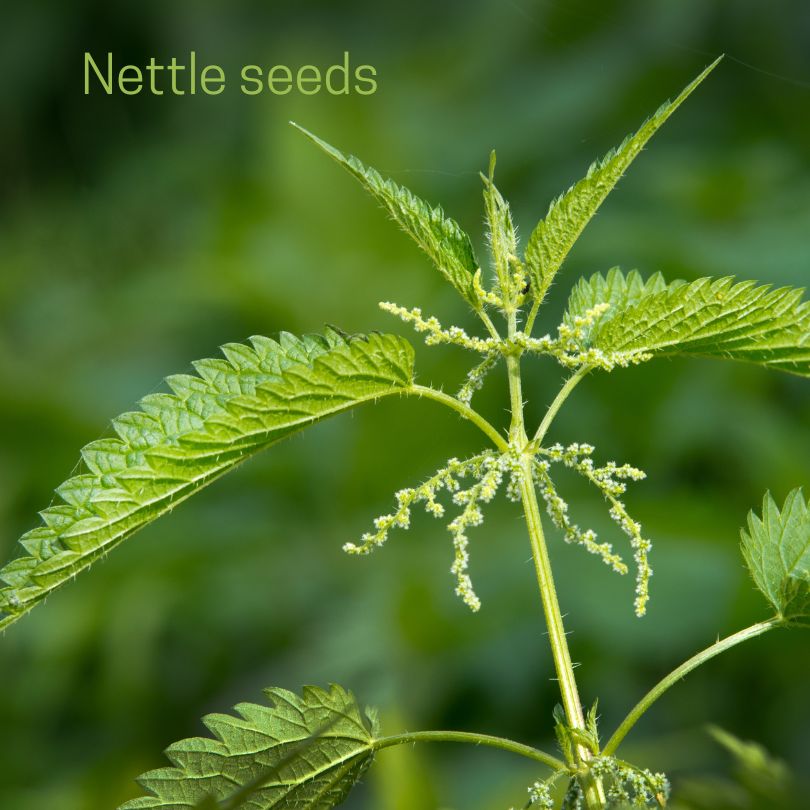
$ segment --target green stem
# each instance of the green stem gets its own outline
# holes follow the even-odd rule
[[[538,448],[545,436],[552,422],[562,405],[576,386],[587,374],[592,369],[588,366],[583,366],[576,371],[565,383],[549,407],[540,424],[531,442],[533,448]]]
[[[486,435],[501,452],[507,452],[509,448],[507,443],[491,423],[477,412],[457,399],[439,390],[415,384],[411,386],[410,392],[418,396],[434,400],[454,410],[460,415],[474,424]]]
[[[522,394],[522,382],[520,366],[520,350],[506,355],[506,359],[510,397],[511,422],[510,427],[510,443],[512,447],[523,449],[527,442],[524,420],[524,406]],[[513,309],[507,313],[507,339],[512,342],[517,332],[517,311]]]
[[[486,434],[495,446],[503,453],[509,451],[509,446],[495,427],[476,411],[443,391],[422,385],[411,385],[411,392],[420,397],[425,397],[453,409],[458,414],[473,423],[482,433]]]
[[[569,724],[575,728],[584,728],[584,719],[554,583],[550,561],[544,537],[532,471],[534,456],[524,449],[521,459],[523,473],[521,477],[521,494],[543,608],[554,662],[564,707]],[[507,359],[512,415],[510,438],[513,444],[526,448],[526,442],[519,357],[511,354]],[[542,422],[546,428],[565,398],[560,392]],[[509,334],[511,338],[516,328],[513,315],[509,323]],[[573,386],[570,379],[564,389],[570,390]]]
[[[535,297],[529,314],[524,325],[523,330],[526,335],[530,336],[541,304],[543,299],[539,297]]]
[[[384,737],[374,741],[373,745],[374,751],[403,744],[419,742],[450,742],[480,745],[502,749],[542,763],[555,770],[567,770],[567,766],[563,761],[552,755],[527,745],[508,739],[487,735],[469,732],[449,731],[420,731]]]
[[[606,756],[612,755],[635,724],[657,699],[663,695],[668,689],[700,665],[738,644],[762,634],[782,624],[782,620],[777,617],[746,628],[717,642],[696,654],[678,667],[656,684],[636,705],[625,718],[604,747],[602,753]]]
[[[542,527],[540,513],[534,486],[532,472],[532,459],[524,456],[521,493],[543,607],[548,627],[548,634],[564,709],[569,725],[578,729],[584,728],[584,718],[572,665],[546,544]]]
[[[532,470],[535,455],[526,437],[523,405],[519,353],[506,357],[512,414],[510,430],[510,444],[521,450],[522,475],[520,489],[547,629],[559,687],[568,724],[574,729],[585,729],[585,723],[547,549],[536,495]],[[541,439],[566,397],[586,371],[581,370],[569,379],[550,407],[537,434]],[[586,807],[590,810],[602,810],[606,801],[600,780],[587,778],[584,785]],[[578,747],[577,753],[581,762],[586,762],[592,756],[586,748]],[[513,312],[509,320],[509,339],[516,333],[516,319]]]
[[[523,470],[521,485],[521,493],[537,576],[558,683],[568,724],[574,729],[585,729],[585,722],[554,582],[533,481],[532,470],[533,457],[524,455],[522,460]],[[590,810],[601,810],[605,805],[604,788],[599,780],[588,778],[584,784],[586,807]],[[578,752],[579,760],[586,763],[592,754],[580,745]]]
[[[490,335],[497,340],[501,340],[501,337],[494,324],[486,311],[482,308],[476,312],[481,319]]]

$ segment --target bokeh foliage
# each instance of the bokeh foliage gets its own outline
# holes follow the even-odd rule
[[[453,293],[355,185],[285,124],[290,117],[367,160],[445,209],[474,235],[482,219],[478,171],[497,147],[499,179],[526,236],[551,199],[721,51],[730,56],[659,134],[577,245],[552,291],[551,312],[559,312],[575,278],[616,265],[673,278],[731,274],[777,284],[805,285],[810,257],[810,9],[802,2],[497,2],[377,4],[367,2],[103,3],[21,3],[0,26],[0,542],[5,557],[76,461],[80,446],[105,434],[110,418],[220,344],[256,333],[317,331],[330,322],[348,330],[399,329],[375,305],[385,299],[464,319]],[[137,793],[130,777],[160,763],[160,747],[200,731],[199,715],[258,697],[261,687],[338,681],[381,708],[385,727],[472,727],[550,747],[551,710],[557,698],[524,534],[512,504],[500,503],[472,540],[472,569],[485,607],[471,617],[449,587],[450,541],[427,517],[368,560],[347,558],[339,550],[390,505],[393,490],[421,479],[448,456],[477,449],[476,433],[427,403],[390,402],[314,429],[250,464],[131,541],[0,639],[1,804],[19,810],[108,808]],[[765,614],[737,552],[739,525],[769,487],[779,502],[792,487],[808,483],[810,389],[802,379],[716,362],[678,359],[586,380],[554,428],[554,439],[592,441],[601,457],[632,462],[650,473],[630,501],[655,542],[651,610],[643,621],[632,616],[632,588],[574,550],[553,545],[561,598],[585,700],[599,695],[605,732],[654,680],[701,646]],[[772,634],[711,663],[660,702],[627,742],[628,758],[681,779],[728,773],[728,762],[701,729],[709,719],[745,739],[757,739],[799,773],[810,768],[810,706],[806,698],[807,637],[798,632]],[[112,50],[126,62],[183,55],[191,48],[235,77],[243,62],[331,65],[344,52],[378,67],[380,88],[372,97],[83,97],[81,52]],[[350,808],[508,807],[534,772],[496,752],[437,748],[384,752]],[[419,352],[421,380],[457,385],[453,348]],[[537,414],[560,383],[557,366],[537,360],[526,396]],[[571,479],[569,493],[607,538],[601,506]],[[500,420],[504,403],[485,392],[484,410]]]

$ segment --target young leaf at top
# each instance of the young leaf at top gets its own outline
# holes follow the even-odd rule
[[[513,300],[520,292],[526,280],[515,280],[512,276],[512,265],[517,259],[517,238],[509,204],[504,199],[494,184],[494,172],[496,161],[496,155],[494,151],[490,155],[489,175],[480,174],[484,184],[484,198],[488,232],[488,238],[502,302],[507,309],[514,305]]]
[[[440,206],[433,207],[406,188],[389,179],[385,179],[374,169],[366,166],[355,156],[345,154],[293,122],[291,123],[355,177],[368,192],[381,204],[400,227],[409,234],[434,263],[442,274],[474,309],[480,309],[481,303],[474,287],[474,275],[479,267],[469,237],[454,220],[446,217]]]
[[[214,714],[204,717],[203,722],[215,738],[191,738],[174,743],[164,752],[174,766],[149,771],[137,780],[149,795],[126,802],[119,810],[169,809],[207,806],[231,809],[242,806],[257,810],[328,810],[339,805],[372,762],[378,729],[375,715],[362,712],[352,695],[334,684],[328,691],[315,687],[305,687],[301,696],[282,689],[265,689],[271,706],[246,703],[235,706],[236,715]]]
[[[41,512],[44,524],[22,536],[20,542],[27,554],[8,563],[0,572],[0,628],[6,627],[60,586],[139,529],[171,510],[174,506],[260,450],[325,417],[378,398],[407,390],[413,380],[413,348],[401,337],[377,334],[366,337],[345,337],[330,329],[324,336],[295,337],[283,332],[278,341],[263,337],[251,337],[251,346],[230,343],[222,348],[226,360],[210,359],[194,363],[199,376],[177,375],[166,380],[174,394],[153,394],[140,401],[141,410],[123,414],[112,422],[118,437],[93,442],[81,451],[86,470],[63,483],[56,491],[63,502]]]
[[[636,133],[630,136],[619,146],[591,165],[585,177],[551,203],[546,217],[538,223],[527,243],[525,258],[533,293],[537,301],[542,301],[553,279],[576,241],[601,204],[651,137],[680,105],[696,88],[718,63],[718,58],[695,79],[672,101],[664,104],[642,126]]]
[[[780,616],[786,620],[797,619],[810,616],[810,510],[800,489],[795,489],[787,496],[781,511],[769,493],[764,497],[761,517],[753,512],[749,512],[747,529],[741,531],[743,555],[756,585]]]
[[[644,283],[634,271],[625,277],[615,268],[604,278],[599,275],[579,282],[572,292],[563,322],[571,329],[602,304],[607,304],[606,311],[589,320],[579,335],[577,348],[586,358],[588,351],[609,363],[612,356],[638,354],[642,356],[684,354],[723,358],[751,362],[803,376],[810,376],[810,302],[803,300],[803,289],[785,287],[776,289],[750,281],[736,282],[731,278],[704,278],[688,283],[679,280],[666,285],[658,274]]]

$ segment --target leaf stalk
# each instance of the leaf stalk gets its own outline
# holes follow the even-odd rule
[[[716,642],[693,656],[663,678],[633,707],[603,748],[603,756],[610,756],[615,752],[628,733],[645,712],[672,686],[696,668],[725,651],[743,642],[760,635],[782,625],[783,621],[778,617],[773,618],[750,626]]]
[[[403,744],[422,742],[440,742],[463,743],[498,748],[533,760],[544,764],[556,771],[567,770],[567,765],[560,759],[539,749],[508,739],[494,736],[470,732],[439,730],[433,731],[407,732],[378,739],[373,743],[373,749],[378,750]]]
[[[439,390],[426,386],[415,384],[410,387],[410,392],[415,395],[436,401],[455,411],[464,418],[470,421],[484,433],[503,454],[510,449],[508,444],[493,425],[476,411],[463,403],[458,399]]]

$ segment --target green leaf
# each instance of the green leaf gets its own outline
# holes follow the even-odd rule
[[[442,274],[474,309],[480,309],[481,305],[475,290],[474,275],[478,266],[470,239],[455,221],[445,216],[441,207],[433,207],[406,188],[389,179],[385,179],[374,169],[366,166],[356,157],[345,154],[293,122],[290,122],[299,130],[360,181],[361,185],[381,204],[400,227],[409,234],[434,263]]]
[[[587,279],[580,279],[571,291],[564,320],[567,325],[573,328],[575,319],[584,316],[586,312],[601,304],[609,304],[610,308],[604,315],[594,319],[585,334],[589,335],[597,325],[607,320],[628,307],[638,302],[641,298],[665,290],[667,285],[660,273],[655,273],[645,282],[636,270],[631,271],[625,276],[618,267],[614,267],[604,276],[598,273]],[[673,281],[673,286],[679,283]]]
[[[509,205],[504,199],[494,184],[494,172],[496,161],[496,155],[494,151],[490,155],[489,175],[480,175],[484,183],[484,198],[487,221],[487,235],[503,302],[510,302],[520,290],[514,291],[510,264],[517,254],[517,237]]]
[[[374,334],[368,337],[345,337],[330,329],[324,336],[295,337],[283,332],[277,341],[262,337],[251,337],[251,345],[229,344],[222,348],[225,359],[202,360],[194,364],[198,375],[175,375],[166,380],[174,393],[149,395],[140,402],[141,410],[123,414],[112,422],[118,437],[93,442],[81,451],[85,469],[55,490],[62,502],[42,511],[43,525],[25,534],[19,541],[27,553],[7,564],[0,572],[0,628],[9,625],[60,586],[125,539],[255,453],[325,417],[410,387],[413,376],[413,348],[398,336]]]
[[[742,552],[756,585],[780,616],[787,620],[796,619],[810,615],[810,512],[801,489],[795,489],[787,496],[781,511],[769,493],[764,496],[761,516],[749,512],[747,529],[742,530]]]
[[[569,725],[563,708],[561,704],[556,704],[553,710],[552,714],[554,721],[554,731],[558,746],[566,763],[571,766],[576,760],[575,751],[575,743],[571,734],[571,729]]]
[[[804,376],[810,376],[810,302],[803,300],[803,290],[795,288],[773,288],[750,281],[736,282],[731,278],[702,278],[689,283],[678,281],[665,285],[658,274],[644,283],[634,271],[625,277],[615,268],[604,278],[598,275],[578,283],[571,295],[564,321],[569,327],[588,310],[601,303],[608,303],[611,307],[582,330],[579,342],[581,350],[596,349],[607,355],[637,352],[654,355],[687,354],[747,361]]]
[[[648,119],[636,133],[630,136],[619,146],[591,165],[585,177],[552,203],[545,218],[536,226],[527,243],[525,258],[533,292],[538,300],[542,300],[556,274],[576,241],[601,204],[651,137],[669,117],[705,78],[718,63],[718,58],[682,91],[676,99],[661,106],[653,116]]]
[[[305,687],[301,696],[282,689],[273,688],[265,690],[271,706],[246,703],[235,706],[236,715],[214,714],[204,717],[203,722],[215,738],[190,738],[173,744],[164,752],[174,766],[149,771],[137,780],[149,795],[126,802],[118,810],[142,810],[146,808],[179,809],[193,807],[217,807],[229,810],[244,806],[257,810],[327,810],[341,804],[371,763],[378,729],[374,715],[362,712],[351,694],[334,684],[328,691],[315,687]]]

